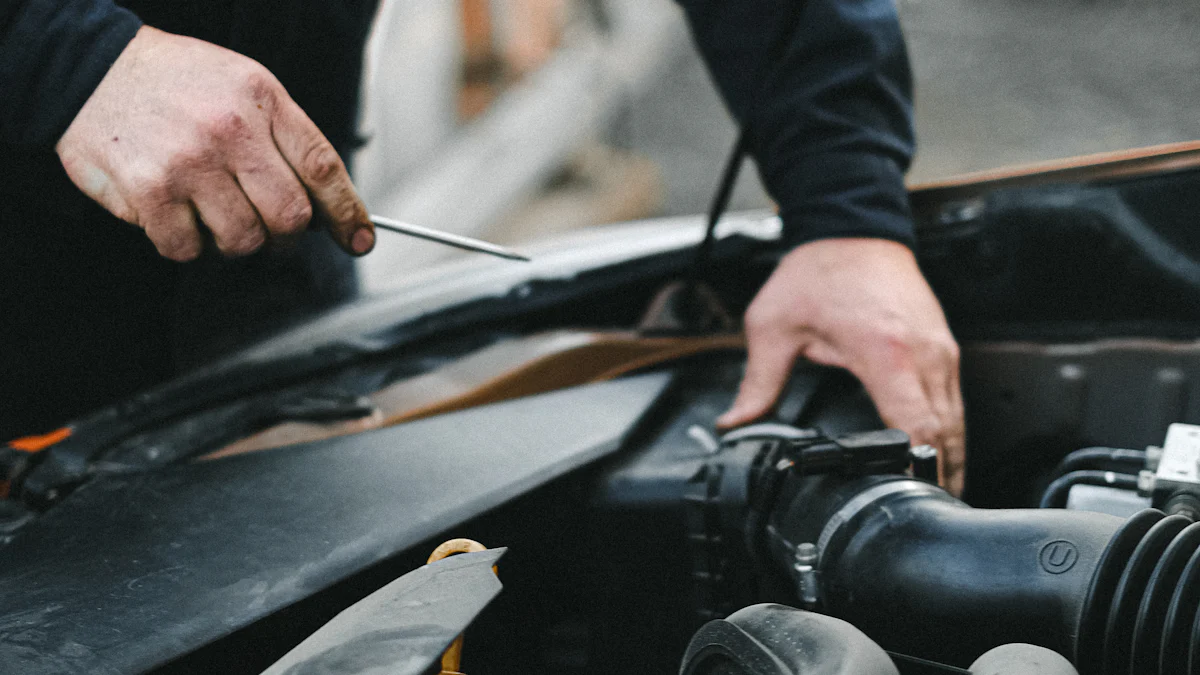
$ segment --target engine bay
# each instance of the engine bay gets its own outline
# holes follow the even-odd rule
[[[698,223],[652,223],[574,241],[523,278],[453,269],[404,301],[377,299],[333,313],[229,360],[77,421],[66,438],[34,453],[9,446],[2,460],[8,498],[0,504],[0,661],[19,672],[260,673],[332,619],[425,563],[427,553],[449,535],[508,549],[496,563],[503,588],[466,633],[463,672],[474,673],[978,673],[1200,673],[1200,427],[1200,250],[1192,233],[1200,173],[1189,170],[1085,182],[916,193],[921,262],[961,344],[968,433],[967,486],[961,501],[937,487],[935,457],[883,425],[861,386],[843,370],[800,365],[772,418],[720,435],[712,422],[731,402],[745,365],[738,318],[779,257],[768,213],[731,216],[701,280],[705,293],[681,297],[677,281],[687,274]]]

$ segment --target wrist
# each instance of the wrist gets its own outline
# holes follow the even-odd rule
[[[46,128],[45,143],[49,146],[59,141],[143,27],[141,20],[128,10],[113,5],[103,12],[80,20],[80,28],[71,37],[62,39],[62,49],[76,51],[68,73],[42,73],[46,81],[53,79],[56,103],[41,116],[41,126]]]
[[[790,264],[794,261],[804,261],[808,266],[817,261],[841,265],[859,265],[872,264],[872,261],[887,261],[916,268],[916,258],[911,248],[904,243],[893,239],[874,237],[853,237],[828,237],[807,241],[792,248],[780,261],[780,265]]]

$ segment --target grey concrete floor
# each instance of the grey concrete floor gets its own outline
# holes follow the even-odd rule
[[[1200,3],[1195,0],[900,0],[901,17],[909,41],[917,85],[917,130],[920,149],[911,176],[918,180],[1010,164],[1200,138]]]
[[[1019,163],[1184,140],[1200,139],[1200,0],[898,0],[916,79],[918,154],[909,178],[913,182]],[[614,129],[614,140],[660,163],[666,187],[664,214],[694,213],[705,210],[735,130],[694,50],[680,50],[662,85],[633,101]],[[744,172],[732,208],[753,208],[770,204],[753,170]]]

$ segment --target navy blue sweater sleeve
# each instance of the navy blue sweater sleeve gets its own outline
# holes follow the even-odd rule
[[[54,145],[141,25],[140,20],[132,13],[115,5],[111,0],[0,0],[0,143],[18,147],[49,148]]]
[[[863,236],[885,238],[913,245],[913,230],[904,179],[914,148],[910,67],[893,0],[681,0],[697,43],[730,110],[748,134],[749,147],[766,186],[779,205],[787,239],[791,245],[828,237]]]

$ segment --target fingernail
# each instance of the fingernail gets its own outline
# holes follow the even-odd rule
[[[361,255],[370,251],[374,245],[375,241],[375,237],[370,228],[363,227],[357,230],[353,235],[351,244],[353,251],[357,254]]]

